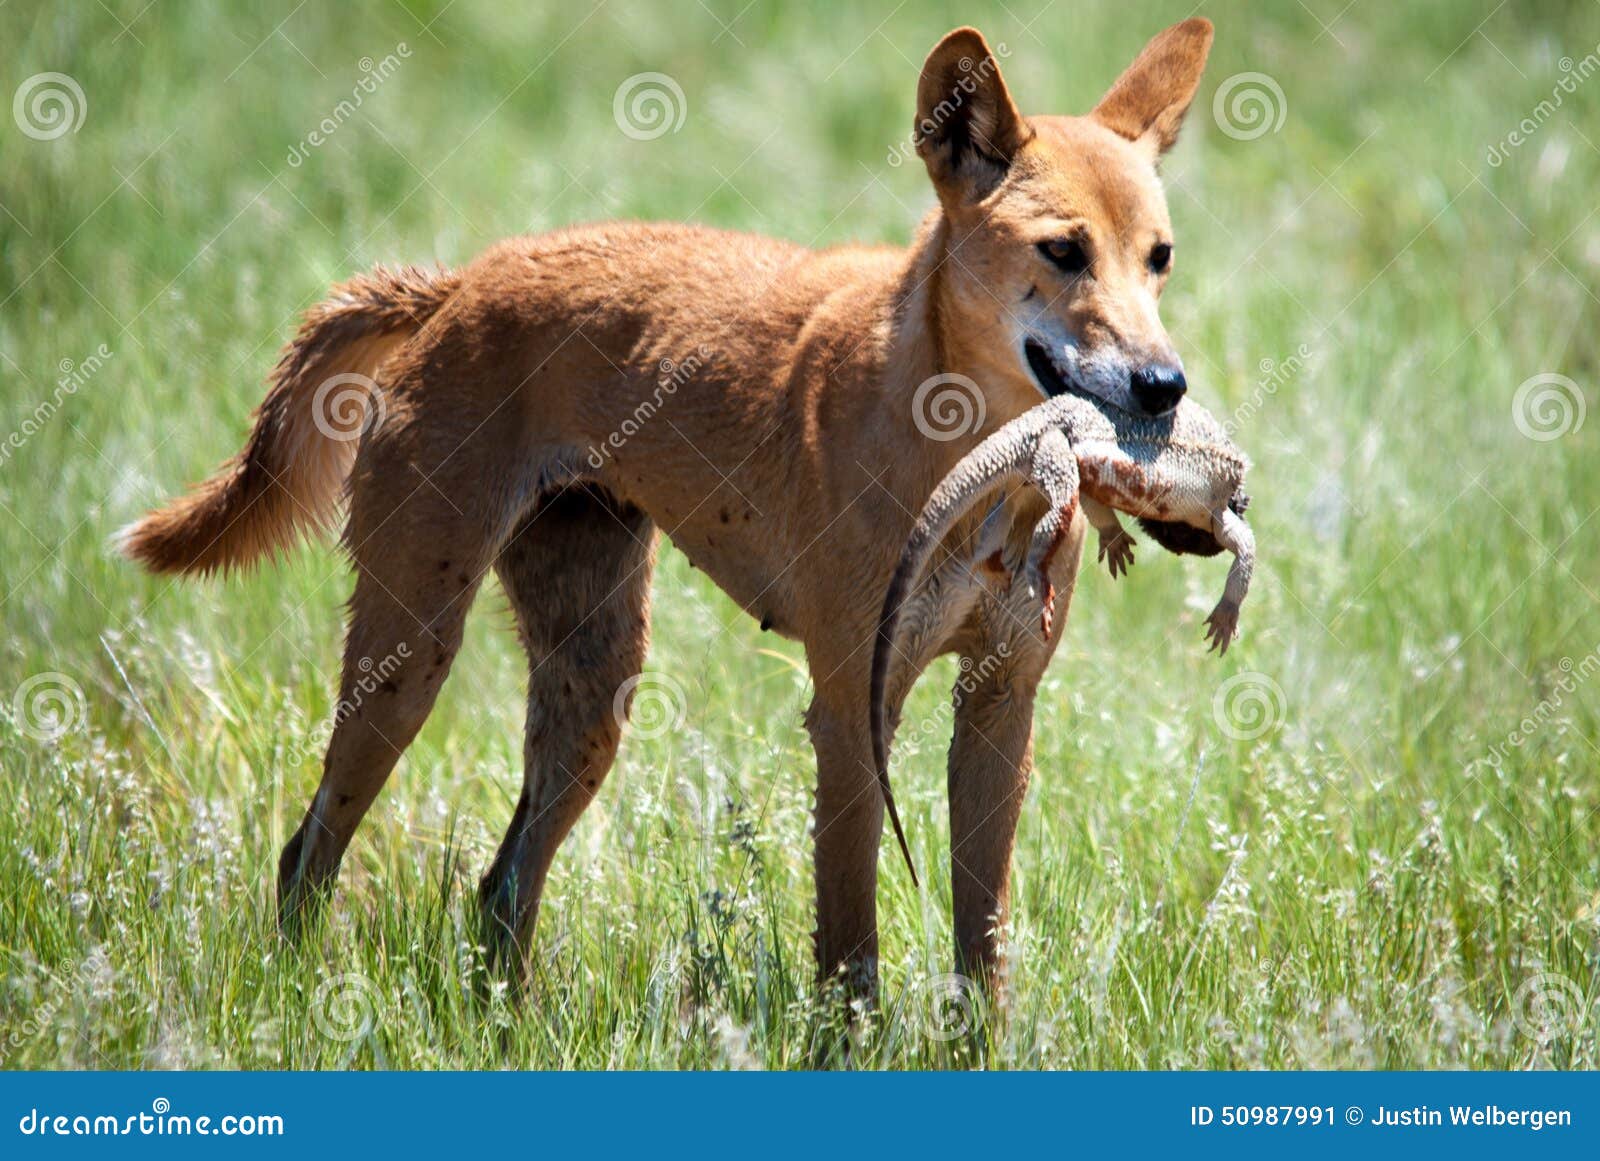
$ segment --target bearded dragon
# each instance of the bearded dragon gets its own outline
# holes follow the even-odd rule
[[[1249,463],[1213,415],[1187,398],[1164,416],[1146,417],[1072,395],[1060,395],[1024,413],[987,437],[952,468],[928,499],[906,544],[884,600],[871,668],[870,709],[873,751],[882,793],[908,867],[911,860],[888,780],[885,690],[901,609],[933,552],[960,519],[996,488],[1022,482],[1037,488],[1050,504],[1035,528],[1019,571],[1041,603],[1041,630],[1050,639],[1055,592],[1049,577],[1051,558],[1070,532],[1079,502],[1099,536],[1099,554],[1115,578],[1133,562],[1133,541],[1117,519],[1115,509],[1135,516],[1154,540],[1173,551],[1212,555],[1225,549],[1234,555],[1222,597],[1206,621],[1209,648],[1223,654],[1236,635],[1239,615],[1254,567],[1254,535],[1242,517],[1249,500],[1241,488]],[[1003,502],[996,504],[979,535],[975,563],[1002,571]]]

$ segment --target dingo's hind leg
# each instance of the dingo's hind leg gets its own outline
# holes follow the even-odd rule
[[[569,487],[534,508],[500,554],[495,566],[513,606],[530,665],[525,742],[525,781],[508,832],[479,890],[491,966],[520,983],[527,975],[528,951],[546,876],[558,847],[598,791],[615,758],[634,680],[641,670],[648,642],[649,587],[655,558],[656,530],[646,514],[590,486]]]
[[[285,929],[292,932],[304,906],[333,881],[351,837],[399,759],[427,718],[461,643],[463,623],[492,551],[483,521],[463,514],[437,486],[413,486],[385,448],[374,449],[374,471],[357,473],[347,540],[358,572],[351,602],[341,682],[321,783],[299,827],[282,852],[279,867],[280,913]]]

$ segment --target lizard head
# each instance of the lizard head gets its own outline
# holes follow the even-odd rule
[[[1095,397],[1132,412],[1156,416],[1174,408],[1187,389],[1182,364],[1159,317],[1158,302],[1173,265],[1174,238],[1156,162],[1174,142],[1198,85],[1213,35],[1209,21],[1195,18],[1168,29],[1153,39],[1087,116],[1022,116],[1013,102],[988,43],[972,28],[953,31],[931,51],[919,80],[916,140],[941,204],[934,231],[943,231],[943,259],[938,270],[942,336],[952,364],[968,372],[1002,415],[1016,414],[1044,397],[1070,392]]]

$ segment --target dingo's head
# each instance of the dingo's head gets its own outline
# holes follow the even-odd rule
[[[950,33],[930,52],[918,82],[916,140],[943,208],[946,247],[941,279],[942,336],[953,354],[1012,410],[1068,390],[1095,395],[1126,410],[1157,415],[1174,407],[1187,389],[1181,362],[1158,316],[1158,301],[1174,259],[1174,238],[1155,163],[1174,141],[1198,85],[1212,39],[1212,24],[1196,17],[1155,36],[1087,117],[1022,117],[981,34],[967,27]]]

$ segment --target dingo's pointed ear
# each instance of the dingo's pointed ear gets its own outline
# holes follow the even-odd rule
[[[1176,140],[1185,114],[1198,87],[1213,38],[1213,25],[1205,18],[1192,18],[1169,28],[1154,37],[1095,107],[1092,116],[1123,137],[1137,141],[1148,137],[1157,154],[1164,153]]]
[[[930,52],[919,78],[917,93],[917,118],[912,137],[942,200],[973,201],[983,197],[1001,181],[1016,151],[1034,135],[1015,106],[999,70],[999,66],[981,34],[971,28],[960,28],[946,35]]]

